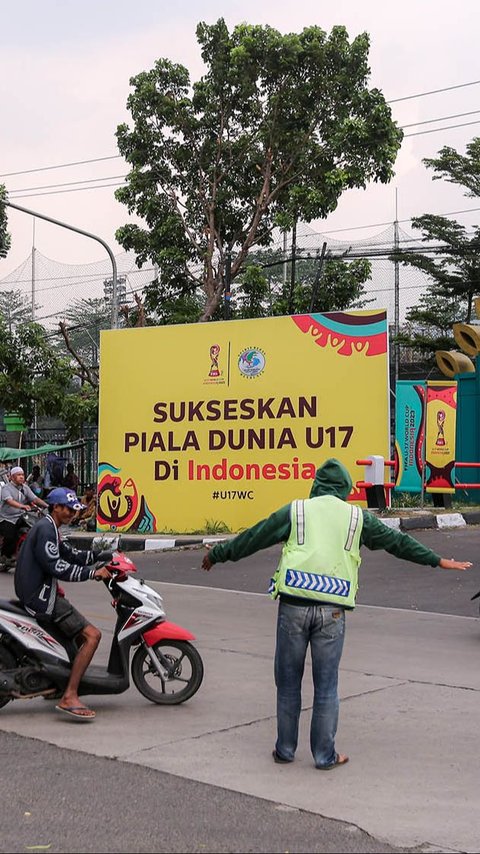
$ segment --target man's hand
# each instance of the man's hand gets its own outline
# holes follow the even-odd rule
[[[210,560],[209,551],[211,547],[208,543],[206,546],[207,552],[204,556],[202,562],[202,569],[206,571],[209,571],[213,565],[212,561]]]
[[[113,552],[108,549],[103,549],[97,552],[95,549],[93,551],[95,562],[110,562],[113,557]]]
[[[440,561],[439,566],[444,569],[465,570],[471,568],[472,564],[471,562],[463,562],[454,560],[453,558],[451,559],[442,558]]]
[[[100,581],[103,579],[110,579],[113,577],[111,572],[109,571],[107,567],[103,567],[95,571],[95,575],[94,576],[95,580]]]

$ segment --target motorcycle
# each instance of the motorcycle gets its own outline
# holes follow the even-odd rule
[[[17,539],[13,558],[6,558],[4,555],[0,555],[0,572],[7,572],[11,569],[15,568],[17,557],[21,546],[31,528],[42,518],[46,511],[41,508],[36,507],[24,512],[21,517],[21,523],[18,529]]]
[[[111,573],[111,578],[101,579],[113,597],[112,603],[117,615],[107,668],[90,664],[80,684],[79,695],[120,694],[130,688],[129,672],[138,691],[147,699],[159,705],[176,705],[190,699],[199,689],[203,679],[204,668],[200,654],[191,643],[196,637],[187,630],[167,620],[161,595],[146,584],[143,579],[132,577],[137,570],[133,562],[121,552],[115,552],[96,564],[97,569],[105,565]],[[0,709],[12,700],[62,696],[70,675],[71,664],[78,650],[73,641],[67,640],[52,628],[48,631],[42,627],[14,600],[0,600]],[[136,648],[130,666],[130,649]]]

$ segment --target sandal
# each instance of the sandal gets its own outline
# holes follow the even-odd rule
[[[349,759],[348,755],[340,754],[336,753],[334,762],[328,765],[320,766],[315,766],[319,770],[323,770],[327,771],[345,764],[348,763]]]

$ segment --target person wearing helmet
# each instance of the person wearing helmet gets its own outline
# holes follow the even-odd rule
[[[80,721],[92,721],[96,713],[81,702],[78,695],[80,682],[101,640],[101,631],[89,623],[85,617],[67,600],[58,584],[59,580],[69,582],[79,582],[95,579],[110,578],[111,574],[106,567],[97,568],[90,566],[98,559],[111,557],[111,553],[96,553],[90,550],[77,550],[61,539],[59,532],[60,527],[69,523],[76,513],[84,507],[73,490],[61,487],[51,490],[47,496],[49,514],[31,529],[22,546],[17,562],[14,581],[16,594],[22,606],[44,628],[75,642],[78,650],[72,662],[70,679],[56,709],[71,716]]]
[[[347,501],[353,485],[349,473],[340,461],[331,458],[317,469],[309,499],[293,501],[230,540],[213,546],[203,558],[202,568],[208,571],[215,562],[234,561],[280,542],[285,543],[279,564],[270,584],[271,596],[279,599],[275,661],[275,679],[277,691],[277,738],[272,757],[276,763],[291,763],[294,759],[297,746],[301,703],[301,687],[307,650],[311,648],[314,694],[310,732],[310,745],[316,769],[328,770],[345,765],[349,756],[336,752],[335,743],[339,709],[338,690],[338,671],[343,648],[345,628],[345,611],[355,608],[361,545],[373,550],[383,549],[395,556],[415,563],[456,570],[468,569],[472,563],[442,558],[409,535],[388,527],[374,515]]]
[[[10,480],[2,487],[2,498],[0,508],[0,533],[3,537],[3,541],[1,553],[4,558],[4,564],[8,566],[15,563],[14,555],[21,526],[25,512],[31,510],[33,505],[43,508],[47,507],[46,502],[34,493],[30,487],[25,483],[25,472],[20,466],[14,466],[10,471]]]

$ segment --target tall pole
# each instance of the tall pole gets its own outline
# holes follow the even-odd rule
[[[286,292],[287,265],[287,230],[284,230],[283,235],[283,288],[282,292],[284,296]]]
[[[35,322],[35,316],[36,310],[35,306],[36,300],[36,282],[35,259],[36,248],[35,247],[35,226],[36,222],[35,217],[33,217],[32,240],[32,285],[31,289],[32,311],[32,322]],[[34,441],[36,444],[37,438],[37,404],[34,400],[33,428],[34,430]]]
[[[394,264],[394,335],[397,340],[399,334],[400,300],[399,298],[400,294],[399,263],[398,259],[399,241],[398,206],[398,188],[395,191],[395,211],[394,234],[394,255],[395,259]],[[394,352],[394,369],[395,381],[397,381],[399,376],[399,343],[395,339]]]
[[[314,312],[314,307],[323,271],[323,268],[327,245],[326,240],[323,243],[318,266],[314,282],[312,289],[312,293],[310,307],[310,312]]]
[[[31,274],[32,283],[31,286],[31,292],[32,314],[32,321],[35,321],[35,307],[36,297],[35,292],[36,288],[35,273],[35,251],[36,253],[35,244],[35,216],[33,219],[32,244],[32,251]]]
[[[231,298],[231,248],[228,248],[225,264],[225,269],[224,312],[224,320],[230,320]]]
[[[104,247],[108,254],[112,265],[112,299],[111,322],[111,328],[118,328],[118,313],[117,290],[117,265],[112,251],[106,242],[98,236],[77,227],[24,207],[13,203],[9,201],[5,201],[5,205],[30,215],[44,220],[92,239],[98,242]]]
[[[292,235],[291,258],[291,276],[288,306],[289,313],[292,314],[294,305],[294,292],[296,272],[296,257],[297,235],[297,221],[296,217],[293,224]]]

